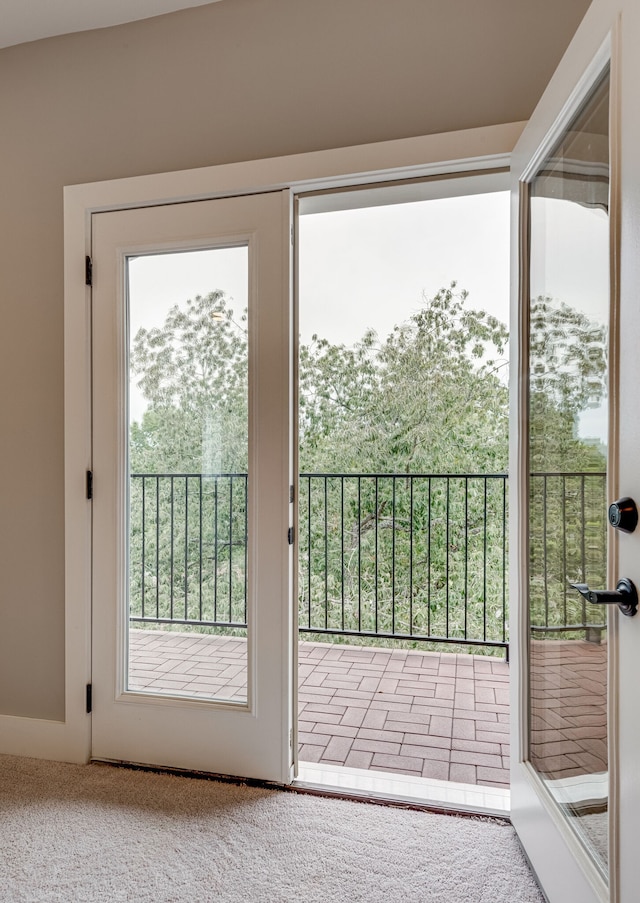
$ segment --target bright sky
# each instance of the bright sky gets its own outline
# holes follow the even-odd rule
[[[533,197],[531,206],[532,224],[531,287],[532,297],[544,294],[565,302],[599,323],[609,325],[609,219],[606,211],[554,198]],[[605,447],[608,443],[608,405],[606,400],[601,406],[584,411],[579,417],[578,432],[582,438],[598,438]]]
[[[300,245],[300,332],[303,341],[308,341],[314,332],[334,342],[354,343],[368,327],[374,328],[382,338],[419,308],[423,294],[431,296],[455,280],[459,288],[469,291],[468,305],[492,313],[508,325],[509,291],[509,194],[504,191],[475,195],[301,216],[299,225]]]

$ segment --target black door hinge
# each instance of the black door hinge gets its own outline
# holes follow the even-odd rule
[[[293,527],[289,527],[288,532],[288,545],[292,545],[294,541],[294,531]]]
[[[85,256],[85,286],[92,286],[93,272],[93,267],[92,260],[90,256]]]
[[[88,683],[86,686],[86,713],[88,714],[92,712],[92,684]]]
[[[90,501],[93,497],[93,475],[92,471],[88,470],[86,472],[86,498]]]

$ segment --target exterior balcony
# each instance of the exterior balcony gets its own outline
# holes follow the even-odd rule
[[[509,679],[507,617],[507,479],[505,475],[301,474],[298,499],[299,759],[311,766],[339,767],[507,790],[509,782]],[[246,695],[247,475],[140,474],[131,476],[131,586],[130,687],[138,690],[232,700]],[[604,491],[604,474],[533,474],[535,505],[531,510],[532,529],[531,586],[532,654],[546,656],[544,688],[534,673],[532,684],[536,716],[532,725],[533,753],[543,771],[562,780],[580,772],[582,760],[601,761],[605,687],[596,688],[606,647],[605,624],[591,622],[583,601],[568,589],[567,573],[594,574],[605,567],[605,524],[580,518],[568,524],[565,511],[591,509]],[[583,705],[588,694],[595,709],[592,734],[576,735],[579,714],[566,700]],[[547,741],[550,728],[561,731],[562,748]]]

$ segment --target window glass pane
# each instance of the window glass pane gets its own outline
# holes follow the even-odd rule
[[[530,335],[529,358],[530,553],[529,576],[530,656],[530,760],[606,875],[608,864],[607,654],[606,609],[589,603],[569,584],[585,583],[598,590],[607,587],[607,525],[606,484],[608,429],[607,365],[610,293],[609,280],[609,161],[608,138],[609,80],[604,78],[542,165],[531,185]]]
[[[201,697],[246,703],[247,486],[248,454],[248,250],[246,246],[140,256],[128,259],[129,343],[129,622],[128,689],[156,694]]]

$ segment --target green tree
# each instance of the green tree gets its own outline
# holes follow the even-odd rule
[[[529,450],[531,475],[529,512],[530,526],[530,601],[532,622],[538,625],[550,624],[555,626],[582,623],[585,616],[582,599],[568,587],[569,582],[589,582],[595,585],[606,585],[606,518],[605,487],[606,456],[600,443],[586,441],[579,436],[579,417],[590,408],[598,408],[607,396],[607,328],[566,304],[546,296],[540,296],[532,301],[530,317],[530,441]],[[602,617],[596,613],[593,618],[597,623]]]
[[[531,470],[545,472],[604,470],[606,462],[600,449],[578,438],[578,423],[580,415],[590,408],[597,408],[607,397],[607,331],[605,326],[589,319],[585,314],[547,296],[540,296],[531,303],[530,324],[530,452]]]
[[[371,329],[352,348],[331,344],[316,336],[300,353],[300,452],[302,469],[408,473],[429,472],[455,473],[505,471],[508,452],[508,397],[505,350],[508,337],[506,327],[490,314],[466,307],[467,292],[456,292],[455,283],[430,298],[424,296],[422,308],[381,342]]]
[[[222,291],[215,291],[171,308],[161,328],[140,329],[134,338],[130,367],[148,404],[141,423],[133,422],[130,433],[130,459],[133,472],[246,472],[248,433],[247,395],[248,367],[246,314],[236,323]]]

